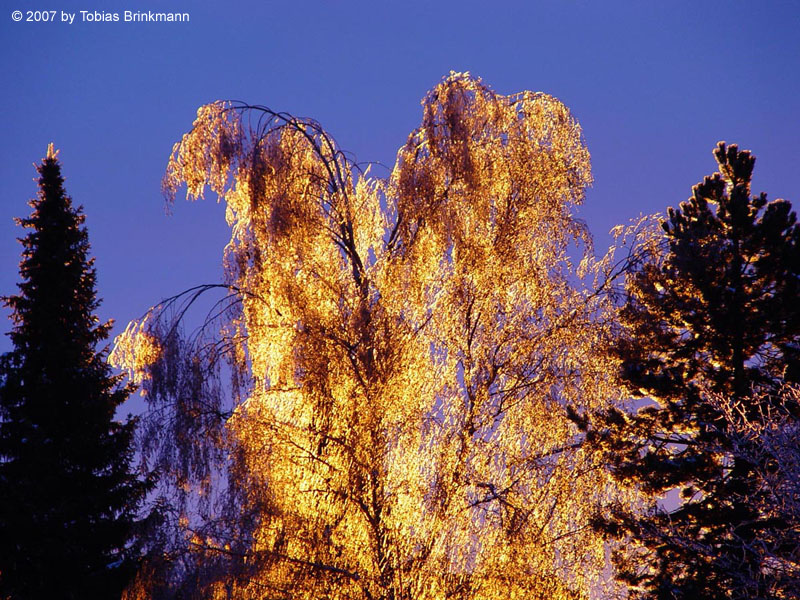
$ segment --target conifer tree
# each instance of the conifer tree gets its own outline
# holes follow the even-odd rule
[[[130,388],[121,386],[105,360],[105,350],[96,351],[96,345],[107,338],[112,322],[100,323],[95,314],[99,304],[95,291],[96,276],[81,207],[74,208],[63,187],[60,164],[51,144],[39,170],[39,197],[31,201],[32,215],[16,222],[30,231],[22,240],[19,293],[3,300],[13,312],[12,350],[0,358],[0,597],[13,599],[62,598],[89,599],[118,598],[131,573],[133,564],[130,540],[137,506],[146,486],[130,472],[134,420],[116,421],[115,412],[131,393]]]
[[[610,450],[612,471],[618,480],[638,485],[653,498],[653,505],[644,515],[622,510],[599,517],[597,526],[615,539],[639,542],[639,550],[619,563],[619,577],[630,585],[633,598],[684,599],[798,597],[782,584],[800,549],[800,534],[785,510],[770,498],[764,475],[782,470],[752,456],[773,456],[758,448],[742,449],[742,437],[732,434],[729,406],[748,423],[774,430],[770,415],[797,414],[796,396],[786,396],[780,388],[800,380],[800,229],[788,201],[767,202],[766,194],[751,197],[750,188],[755,157],[721,141],[714,152],[720,171],[693,188],[693,196],[663,221],[664,252],[639,265],[629,277],[626,300],[621,313],[625,334],[617,349],[622,362],[622,379],[632,395],[655,400],[629,415],[610,409],[595,419],[588,438]],[[666,492],[680,490],[678,506],[661,503]],[[762,444],[756,436],[747,443]]]

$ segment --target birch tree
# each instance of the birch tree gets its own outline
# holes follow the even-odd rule
[[[605,351],[613,329],[607,298],[582,283],[584,272],[569,259],[591,245],[585,226],[572,215],[591,181],[589,155],[577,123],[563,104],[547,94],[526,92],[504,97],[467,74],[452,73],[424,97],[422,125],[409,135],[389,176],[381,179],[360,168],[315,121],[255,106],[218,102],[201,107],[193,126],[174,147],[163,183],[169,202],[185,184],[189,200],[201,198],[208,189],[225,203],[232,237],[224,252],[225,278],[223,286],[205,286],[156,307],[118,338],[113,359],[141,383],[152,409],[145,456],[160,467],[172,496],[162,500],[162,514],[173,514],[173,547],[162,540],[159,557],[128,596],[174,593],[182,585],[200,597],[409,599],[440,598],[583,598],[600,585],[605,556],[602,542],[588,525],[591,514],[607,503],[627,499],[592,454],[586,451],[565,407],[597,411],[617,399],[614,358]],[[181,338],[177,320],[197,295],[218,288],[224,295],[202,332]]]

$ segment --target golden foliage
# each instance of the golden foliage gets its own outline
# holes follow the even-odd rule
[[[109,362],[116,365],[124,365],[132,382],[136,384],[140,384],[149,377],[149,366],[158,361],[161,355],[161,346],[158,338],[147,329],[148,322],[146,318],[139,321],[130,322],[124,332],[116,338],[114,347],[109,357]],[[141,392],[146,396],[146,390],[142,389]]]
[[[603,545],[587,525],[593,510],[620,496],[594,456],[585,452],[564,408],[597,409],[617,399],[612,358],[604,350],[610,334],[605,296],[582,288],[567,254],[571,243],[589,242],[585,228],[571,216],[591,180],[589,158],[579,126],[562,103],[542,93],[501,96],[468,74],[452,73],[423,99],[423,122],[400,150],[391,176],[381,180],[359,171],[316,123],[258,108],[216,103],[202,107],[191,131],[175,146],[163,184],[170,200],[184,183],[190,199],[202,197],[206,185],[226,202],[232,238],[224,253],[227,283],[242,304],[221,330],[238,376],[250,382],[226,423],[230,474],[240,500],[233,510],[258,516],[247,540],[245,576],[222,574],[204,591],[209,597],[364,598],[578,598],[597,587],[605,561]],[[117,342],[117,360],[138,372],[153,356],[147,323],[129,328]],[[209,541],[205,550],[222,554],[220,542]]]

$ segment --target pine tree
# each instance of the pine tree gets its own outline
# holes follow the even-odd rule
[[[51,144],[39,167],[39,197],[31,201],[32,215],[16,222],[31,232],[21,240],[23,247],[18,295],[3,298],[6,305],[13,311],[12,350],[0,358],[0,597],[13,599],[58,598],[118,598],[134,566],[130,541],[137,506],[146,486],[129,471],[135,420],[115,421],[115,410],[130,395],[130,388],[120,386],[105,360],[105,350],[97,352],[94,347],[107,338],[112,322],[100,323],[94,314],[99,304],[95,292],[96,277],[81,208],[74,208],[63,187],[59,162]]]
[[[619,577],[630,584],[634,598],[683,599],[798,597],[779,590],[785,568],[800,549],[800,531],[787,532],[788,526],[764,481],[763,473],[776,472],[775,467],[747,457],[767,455],[757,448],[742,452],[741,436],[732,436],[729,406],[747,422],[769,427],[770,415],[786,408],[797,417],[797,402],[782,399],[781,387],[800,380],[800,229],[788,201],[767,202],[766,195],[751,196],[750,187],[755,157],[721,142],[714,152],[720,171],[693,188],[693,196],[676,210],[671,208],[663,224],[665,253],[641,264],[630,276],[621,321],[627,333],[617,349],[622,360],[622,379],[632,395],[654,399],[631,416],[612,409],[595,419],[588,439],[609,449],[615,478],[639,485],[653,498],[653,507],[643,515],[623,510],[598,518],[597,526],[614,538],[639,542],[639,550],[619,563]],[[679,506],[670,511],[658,502],[670,490],[680,490]]]

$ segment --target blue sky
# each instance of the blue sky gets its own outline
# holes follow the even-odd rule
[[[719,139],[753,150],[757,157],[755,188],[800,204],[800,34],[800,4],[793,2],[632,1],[628,2],[560,0],[499,3],[491,8],[487,2],[346,1],[248,2],[104,0],[60,1],[56,23],[14,22],[11,12],[56,8],[30,0],[4,0],[0,18],[0,232],[0,294],[15,294],[20,248],[12,218],[28,214],[27,200],[36,194],[34,163],[40,161],[50,140],[60,149],[67,190],[84,207],[97,268],[101,318],[116,318],[118,331],[153,303],[194,284],[220,281],[222,248],[228,237],[221,207],[208,200],[199,204],[177,203],[172,216],[166,216],[159,183],[172,146],[191,125],[198,105],[218,99],[236,99],[317,119],[358,160],[393,164],[395,153],[421,119],[420,98],[451,70],[473,72],[498,92],[543,91],[561,98],[581,123],[592,158],[595,182],[580,213],[595,236],[598,252],[608,245],[608,229],[641,213],[659,212],[688,198],[691,186],[715,169],[711,150]],[[81,22],[80,10],[189,12],[189,23]],[[78,13],[74,24],[60,23],[61,11]],[[3,337],[0,352],[11,347]]]

